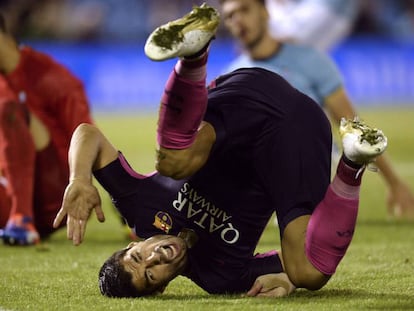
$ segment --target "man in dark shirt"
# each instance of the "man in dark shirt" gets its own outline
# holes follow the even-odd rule
[[[205,83],[208,45],[218,25],[218,16],[215,10],[203,5],[181,19],[157,29],[147,41],[146,52],[151,59],[161,60],[173,57],[180,57],[166,84],[159,113],[157,171],[148,175],[139,174],[130,167],[126,160],[95,126],[82,125],[74,132],[70,152],[70,183],[67,187],[62,208],[55,220],[56,227],[67,214],[68,236],[76,245],[82,242],[88,216],[94,208],[100,221],[104,219],[97,191],[91,183],[92,173],[111,196],[115,205],[137,236],[146,240],[130,244],[127,248],[116,253],[105,263],[100,272],[100,288],[103,295],[120,297],[139,296],[163,291],[168,282],[178,275],[185,275],[209,293],[231,293],[248,292],[252,296],[285,296],[298,287],[318,290],[329,280],[350,244],[355,226],[362,172],[366,164],[384,151],[387,142],[380,130],[372,129],[357,121],[343,121],[341,128],[345,154],[339,164],[337,174],[330,184],[331,129],[325,114],[314,101],[291,86],[282,77],[264,69],[256,68],[240,69],[218,78],[206,90]],[[273,212],[277,215],[280,228],[282,252],[271,251],[260,255],[253,254],[259,239]],[[165,35],[177,25],[187,25],[179,31],[181,40],[173,41],[165,55],[156,36],[161,33]]]

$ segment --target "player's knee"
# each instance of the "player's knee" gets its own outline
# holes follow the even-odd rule
[[[6,123],[13,122],[13,121],[16,117],[16,115],[18,110],[18,106],[17,102],[10,100],[0,101],[0,118],[1,122]]]
[[[185,178],[188,174],[186,172],[185,166],[183,166],[181,162],[163,161],[157,161],[156,164],[156,169],[161,175],[172,178],[177,180]]]
[[[330,276],[324,274],[309,264],[302,265],[288,268],[288,277],[296,287],[301,288],[305,288],[309,290],[318,290],[324,286],[329,280]]]
[[[158,151],[157,154],[156,169],[161,175],[173,178],[174,179],[181,179],[187,177],[192,173],[191,167],[192,160],[191,155],[188,151],[188,149],[177,150],[171,149],[166,149],[161,147]]]
[[[158,161],[156,163],[155,169],[162,175],[168,177],[172,177],[172,176],[174,172],[172,169],[173,168],[169,165],[166,165],[164,162]]]

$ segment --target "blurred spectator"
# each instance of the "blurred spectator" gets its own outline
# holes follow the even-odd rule
[[[0,7],[0,12],[5,16],[8,27],[11,34],[18,38],[43,39],[75,39],[92,37],[96,37],[96,30],[103,19],[103,13],[98,5],[94,6],[86,2],[81,6],[76,5],[76,1],[52,0],[5,0]]]
[[[148,8],[148,16],[149,29],[154,29],[160,25],[160,23],[165,23],[171,20],[174,20],[177,16],[181,16],[188,12],[188,8],[192,5],[189,0],[177,0],[173,1],[169,0],[159,0],[155,1],[150,1]]]
[[[205,2],[218,8],[218,0],[154,0],[150,1],[136,0],[0,0],[0,11],[6,17],[11,33],[19,38],[34,39],[81,41],[107,41],[128,42],[145,39],[154,26],[184,14],[193,5]],[[399,38],[412,38],[414,31],[414,0],[266,0],[273,22],[273,35],[293,38],[301,42],[308,43],[321,49],[330,49],[350,34],[364,34],[387,35]],[[220,38],[225,34],[224,27],[221,27]]]
[[[130,0],[45,0],[34,1],[18,0],[4,2],[0,9],[6,17],[12,33],[19,38],[64,40],[77,41],[93,40],[98,41],[128,41],[140,39],[146,36],[148,23],[146,18],[148,10],[148,1]]]
[[[32,0],[26,0],[28,1],[20,0],[0,0],[0,12],[3,16],[8,27],[8,31],[12,34],[16,35],[20,31],[22,27],[22,23],[21,22],[22,18],[30,12],[32,7],[36,1]]]
[[[330,50],[347,37],[351,32],[359,10],[359,0],[267,0],[266,3],[270,17],[270,28],[271,34],[280,40],[290,40],[299,43],[313,46],[320,50]]]
[[[19,38],[33,39],[77,41],[106,41],[129,42],[143,39],[161,22],[173,19],[187,12],[189,7],[195,4],[199,4],[204,1],[178,0],[173,1],[167,0],[144,1],[140,0],[10,0],[1,0],[0,5],[0,11],[5,17],[11,33]]]
[[[357,33],[379,35],[399,39],[409,39],[414,40],[414,0],[369,0],[361,1],[361,11],[356,26]]]

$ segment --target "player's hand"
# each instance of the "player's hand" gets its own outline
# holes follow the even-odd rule
[[[79,245],[83,240],[88,219],[94,208],[98,219],[101,222],[105,221],[104,214],[101,205],[101,200],[97,189],[93,186],[91,182],[86,180],[81,180],[75,179],[69,183],[65,191],[61,208],[58,213],[53,223],[54,228],[57,228],[66,215],[67,217],[67,235],[68,239],[72,240],[74,245]]]
[[[388,212],[389,216],[393,218],[405,219],[410,220],[414,220],[414,196],[409,187],[406,183],[401,181],[391,186],[387,202]]]
[[[289,279],[286,273],[278,273],[276,274],[269,274],[263,275],[258,277],[252,287],[247,293],[247,296],[254,297],[284,297],[292,293],[296,288]]]

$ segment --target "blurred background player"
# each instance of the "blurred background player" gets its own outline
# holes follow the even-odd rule
[[[19,47],[14,37],[7,33],[4,19],[0,14],[0,167],[1,171],[0,196],[0,228],[4,228],[0,233],[4,243],[22,245],[35,244],[54,231],[52,224],[54,216],[60,207],[62,197],[68,178],[68,163],[67,156],[71,135],[76,126],[83,122],[92,123],[89,106],[82,83],[65,68],[46,55],[27,47]]]
[[[309,46],[282,41],[272,37],[268,24],[269,20],[269,13],[266,8],[264,0],[220,0],[223,21],[227,29],[243,48],[241,55],[234,60],[225,71],[229,72],[241,67],[261,67],[276,72],[282,76],[295,87],[312,98],[327,111],[332,121],[337,125],[342,117],[353,119],[357,114],[344,88],[341,76],[334,63],[328,56]],[[386,157],[383,155],[377,158],[376,163],[385,180],[389,190],[389,195],[387,203],[389,214],[394,216],[414,218],[414,195],[406,182],[402,180]]]

